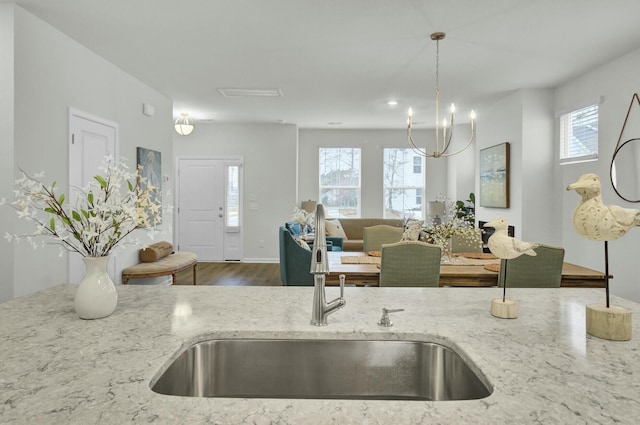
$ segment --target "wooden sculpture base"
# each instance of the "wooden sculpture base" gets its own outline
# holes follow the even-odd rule
[[[588,334],[604,339],[616,341],[627,341],[631,339],[632,333],[632,329],[631,312],[625,308],[614,306],[607,307],[603,305],[586,305],[586,330]]]
[[[518,303],[514,301],[507,299],[503,302],[502,298],[492,299],[491,314],[496,317],[500,318],[509,319],[514,319],[518,317]]]

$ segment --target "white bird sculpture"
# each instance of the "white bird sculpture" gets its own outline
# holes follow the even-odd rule
[[[623,208],[615,205],[604,205],[602,201],[600,178],[595,174],[590,173],[581,175],[577,182],[568,185],[567,190],[574,190],[583,197],[573,212],[573,223],[577,232],[584,237],[593,240],[606,241],[618,239],[634,226],[640,226],[640,210]]]
[[[488,247],[492,254],[499,258],[508,260],[516,258],[524,254],[532,256],[536,256],[538,254],[533,250],[540,244],[534,243],[530,243],[521,241],[509,236],[507,232],[508,226],[507,222],[504,218],[500,217],[490,222],[486,223],[483,227],[493,227],[496,231],[488,238]]]

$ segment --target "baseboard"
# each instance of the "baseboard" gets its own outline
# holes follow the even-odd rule
[[[248,263],[279,263],[279,258],[244,258],[241,262]]]
[[[198,262],[209,263],[275,263],[279,263],[279,258],[245,258],[241,260],[232,260],[212,261],[208,261],[198,260]]]

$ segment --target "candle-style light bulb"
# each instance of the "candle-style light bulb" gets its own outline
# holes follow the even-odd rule
[[[408,117],[412,117],[413,112],[411,106],[408,110]]]
[[[455,107],[454,103],[451,103],[450,110],[451,114],[454,114],[455,112]]]
[[[471,110],[470,116],[471,122],[471,131],[474,131],[475,127],[475,124],[476,114],[474,110]]]

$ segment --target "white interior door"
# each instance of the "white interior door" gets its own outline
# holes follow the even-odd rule
[[[109,155],[118,160],[117,145],[118,126],[114,123],[71,109],[69,113],[69,189],[68,193],[70,204],[74,203],[79,193],[78,189],[87,185],[99,172],[98,167],[103,164],[105,156]],[[72,252],[69,256],[69,283],[79,283],[84,274],[84,266],[81,255]],[[115,276],[115,257],[112,256],[108,269],[111,277]]]
[[[211,159],[179,159],[178,164],[178,249],[196,253],[199,261],[222,261],[224,252],[224,191],[224,161]]]

